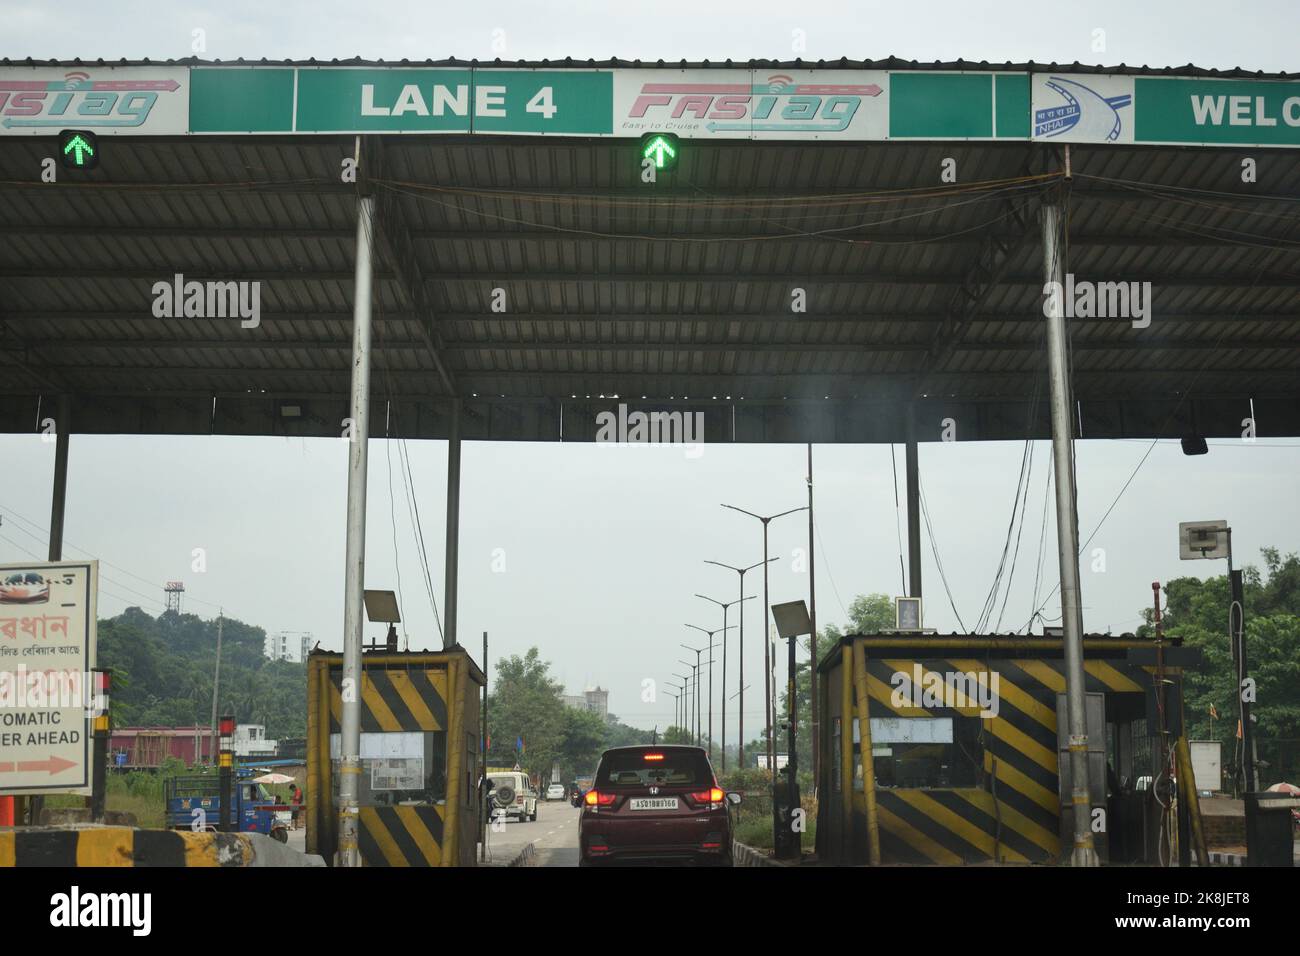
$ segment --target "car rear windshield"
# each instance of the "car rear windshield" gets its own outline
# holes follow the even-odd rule
[[[653,750],[633,751],[606,754],[601,761],[595,785],[597,789],[609,787],[674,786],[711,786],[714,781],[710,766],[704,753],[693,751]]]

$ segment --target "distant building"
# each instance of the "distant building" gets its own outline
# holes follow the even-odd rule
[[[232,748],[236,757],[273,757],[277,755],[278,749],[278,741],[266,739],[265,725],[249,724],[238,724],[232,742]]]
[[[273,635],[267,634],[265,645],[265,655],[272,660],[291,660],[289,648],[289,635],[285,633]]]
[[[582,695],[562,695],[562,701],[565,706],[579,710],[584,710],[596,714],[603,720],[608,720],[608,690],[598,687],[587,689]]]
[[[219,740],[213,740],[213,727],[201,725],[179,727],[121,727],[112,729],[109,749],[114,755],[113,765],[125,769],[159,768],[168,756],[177,758],[189,766],[216,763],[214,755],[219,746]],[[266,738],[265,725],[237,724],[231,746],[237,758],[278,756],[278,742]]]
[[[309,655],[313,640],[312,632],[299,632],[283,631],[276,634],[267,634],[265,641],[264,650],[266,657],[272,660],[305,663]],[[296,650],[298,657],[293,655]]]

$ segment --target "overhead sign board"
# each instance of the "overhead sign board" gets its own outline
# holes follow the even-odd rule
[[[609,71],[406,68],[319,68],[194,69],[192,121],[194,133],[469,133],[601,136],[611,133],[613,75]]]
[[[91,793],[91,721],[94,701],[90,672],[95,663],[96,631],[97,561],[0,565],[0,794]]]
[[[1300,81],[1084,73],[933,70],[784,70],[779,68],[647,69],[233,65],[181,67],[12,68],[0,71],[0,135],[55,135],[61,128],[127,135],[242,134],[470,134],[639,138],[648,133],[671,133],[684,139],[824,141],[985,140],[1120,145],[1134,144],[1275,147],[1300,147]]]
[[[140,135],[183,135],[189,132],[189,70],[185,68],[120,67],[65,68],[20,67],[0,70],[0,135],[25,135],[52,136],[68,128],[89,130],[101,135],[125,134]]]
[[[798,139],[832,138],[870,140],[887,138],[887,73],[879,71],[684,70],[636,69],[615,72],[612,135],[637,138],[648,132],[669,132],[683,138]]]

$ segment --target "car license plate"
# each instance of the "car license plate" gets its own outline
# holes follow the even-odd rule
[[[633,798],[630,802],[630,810],[675,810],[679,807],[677,797],[667,797],[665,798]]]

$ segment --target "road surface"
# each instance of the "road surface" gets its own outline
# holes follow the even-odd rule
[[[538,821],[532,822],[511,821],[505,824],[503,829],[490,831],[488,845],[488,865],[506,865],[530,843],[534,844],[535,852],[530,866],[576,867],[578,863],[578,819],[580,811],[567,801],[538,801]]]
[[[536,822],[508,822],[502,831],[490,833],[487,865],[507,866],[530,842],[535,845],[535,853],[530,866],[576,867],[578,863],[578,817],[580,811],[567,801],[546,802],[538,800],[538,818]],[[305,825],[299,829],[289,831],[287,845],[305,853]]]

